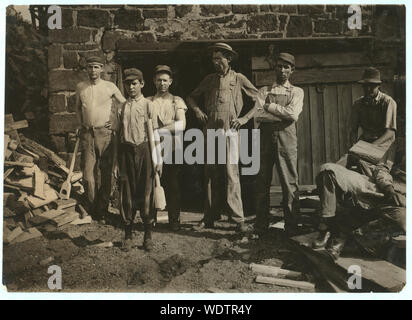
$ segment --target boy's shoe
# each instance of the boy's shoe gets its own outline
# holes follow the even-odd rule
[[[154,249],[154,245],[152,239],[145,239],[143,245],[144,250],[149,252],[153,250]]]

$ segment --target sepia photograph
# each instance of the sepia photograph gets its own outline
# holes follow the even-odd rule
[[[2,284],[5,293],[240,293],[343,293],[400,293],[406,285],[406,12],[405,4],[267,4],[241,4],[104,4],[60,5],[4,4],[4,88],[4,136]],[[168,305],[159,314],[177,314],[178,310]],[[235,312],[249,312],[249,305],[238,305]]]

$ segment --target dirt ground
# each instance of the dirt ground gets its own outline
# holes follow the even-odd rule
[[[300,271],[307,275],[301,279],[313,281],[310,275],[310,270],[298,254],[289,250],[281,230],[274,229],[266,239],[255,239],[238,234],[235,230],[235,226],[226,221],[221,221],[216,224],[217,229],[210,229],[200,232],[191,229],[201,218],[201,214],[196,213],[182,212],[182,229],[175,233],[168,230],[166,221],[159,216],[159,221],[155,228],[153,238],[156,248],[149,254],[142,249],[143,233],[142,225],[138,224],[134,233],[134,247],[128,252],[122,251],[120,246],[123,235],[122,229],[115,225],[103,225],[96,222],[82,226],[67,225],[56,231],[45,233],[42,237],[3,247],[3,282],[9,291],[28,292],[50,291],[47,284],[50,275],[46,272],[50,265],[59,265],[62,271],[62,292],[300,292],[304,290],[292,288],[261,284],[255,282],[256,275],[249,268],[250,262],[278,266],[292,270]],[[101,242],[113,242],[113,247],[96,247],[92,245]],[[48,258],[53,261],[46,263],[42,261]]]

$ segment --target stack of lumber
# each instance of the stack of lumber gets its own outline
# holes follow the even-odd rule
[[[18,129],[27,127],[27,120],[14,122],[12,115],[6,115],[5,128],[4,155],[4,200],[3,204],[4,220],[3,227],[4,243],[11,244],[25,241],[42,236],[41,231],[47,231],[59,228],[69,223],[80,224],[90,222],[90,217],[80,220],[87,214],[75,199],[59,200],[59,192],[61,185],[66,178],[68,170],[64,161],[52,151],[18,133]],[[81,186],[78,181],[81,177],[81,173],[75,173],[72,182],[76,182],[81,192]]]

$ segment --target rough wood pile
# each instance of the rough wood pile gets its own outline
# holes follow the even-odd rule
[[[80,183],[81,173],[76,171],[72,179],[73,187],[72,198],[65,200],[59,199],[59,191],[62,183],[67,177],[67,171],[66,162],[50,150],[30,139],[19,134],[17,130],[28,126],[26,121],[14,122],[12,115],[5,115],[4,163],[4,184],[3,215],[4,219],[3,228],[3,239],[5,244],[11,244],[25,241],[42,236],[42,232],[55,230],[69,223],[75,224],[90,223],[90,217],[84,217],[88,215],[75,198],[82,194],[82,187]]]

